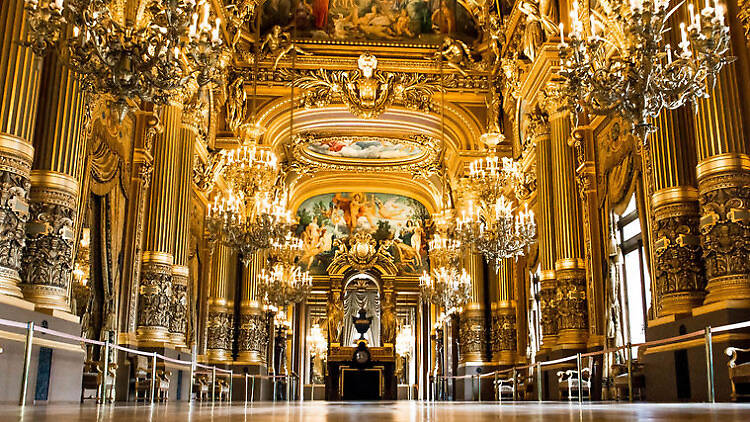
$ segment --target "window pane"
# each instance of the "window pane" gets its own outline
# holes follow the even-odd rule
[[[641,228],[640,224],[639,219],[635,219],[623,227],[623,241],[626,241],[641,233]]]
[[[638,343],[645,341],[645,322],[643,316],[643,301],[642,297],[640,259],[637,249],[625,255],[625,271],[627,279],[627,292],[629,315],[628,321],[630,329],[631,338],[631,342]]]
[[[636,195],[632,195],[630,200],[626,209],[623,213],[622,215],[624,216],[636,211]]]

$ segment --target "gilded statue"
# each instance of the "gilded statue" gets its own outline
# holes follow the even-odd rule
[[[236,131],[244,123],[246,112],[246,106],[247,94],[244,89],[245,81],[243,77],[239,76],[229,85],[226,103],[226,119],[228,127],[233,131]]]
[[[553,4],[551,0],[523,0],[518,9],[526,15],[526,22],[525,29],[522,40],[522,49],[524,54],[529,60],[533,62],[537,53],[546,39],[554,35],[557,29],[554,16]]]
[[[435,52],[433,57],[438,60],[444,60],[446,65],[456,70],[463,76],[467,76],[465,69],[470,67],[473,62],[470,48],[462,41],[448,37],[446,37],[443,42],[440,48]]]
[[[381,344],[395,344],[396,334],[396,325],[395,304],[393,298],[393,294],[390,292],[386,292],[382,307],[381,316]]]
[[[276,57],[274,63],[273,70],[276,70],[280,61],[284,56],[293,51],[305,55],[309,55],[312,54],[302,49],[292,42],[291,35],[288,31],[283,31],[280,25],[274,25],[271,29],[265,36],[260,48],[261,51]]]
[[[328,333],[329,343],[341,343],[341,333],[344,315],[343,302],[341,299],[341,292],[337,290],[331,291],[331,295],[327,305],[327,312],[328,318],[327,322],[328,326]]]

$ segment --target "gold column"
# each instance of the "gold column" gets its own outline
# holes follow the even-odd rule
[[[162,132],[154,138],[154,166],[149,194],[145,244],[143,248],[141,274],[139,285],[138,316],[137,340],[144,345],[150,342],[164,343],[170,340],[169,330],[171,313],[172,289],[175,237],[175,193],[174,178],[182,119],[182,105],[174,104],[163,107],[161,117]]]
[[[500,365],[511,365],[515,363],[515,359],[517,343],[516,308],[516,304],[514,296],[514,259],[510,258],[506,258],[502,262],[497,275],[497,296],[492,305],[491,343],[492,361]]]
[[[563,348],[584,348],[588,335],[588,314],[586,298],[586,272],[583,257],[583,245],[581,241],[581,231],[582,225],[579,199],[577,193],[575,178],[576,165],[573,149],[567,145],[571,134],[571,125],[569,115],[559,112],[550,113],[551,141],[553,161],[554,183],[553,184],[556,258],[554,266],[556,279],[555,304],[557,311],[557,327],[558,331],[557,346]]]
[[[268,336],[266,318],[261,305],[257,297],[257,278],[265,263],[265,257],[263,252],[255,252],[249,264],[243,267],[240,300],[240,316],[238,338],[238,360],[245,363],[266,365],[266,353],[268,346]]]
[[[237,257],[235,252],[230,247],[218,242],[213,262],[210,294],[208,300],[208,317],[206,339],[207,337],[206,355],[209,361],[216,362],[232,361],[232,331],[234,306],[233,297],[233,284],[235,280]]]
[[[21,285],[24,297],[44,309],[70,311],[68,300],[73,266],[79,185],[82,178],[85,162],[86,140],[83,135],[84,115],[84,98],[74,74],[66,68],[52,55],[44,59],[42,76],[45,81],[41,88],[34,140],[35,154],[31,175],[30,216],[26,229],[27,241],[21,273],[23,281]]]
[[[750,210],[750,159],[745,142],[746,130],[742,114],[741,93],[738,84],[738,63],[726,65],[718,77],[716,86],[708,98],[700,100],[695,120],[696,145],[698,160],[696,171],[700,209],[700,238],[707,280],[705,304],[723,301],[750,299]],[[743,37],[740,32],[732,36]]]
[[[695,164],[696,156],[691,131],[691,113],[686,108],[672,111],[663,111],[655,123],[658,129],[650,138],[650,147],[652,163],[652,180],[654,192],[651,198],[651,204],[654,216],[654,235],[652,247],[654,258],[655,303],[658,316],[688,313],[695,307],[701,305],[704,299],[706,282],[702,265],[699,232],[698,192],[695,186]]]
[[[485,275],[483,257],[481,253],[471,252],[464,257],[464,267],[471,277],[472,287],[472,293],[469,302],[464,306],[459,318],[459,363],[476,362],[485,362],[489,360],[487,354],[486,334],[488,329],[485,314],[485,296],[484,281]]]
[[[557,311],[555,305],[555,242],[554,219],[552,211],[555,207],[553,203],[552,154],[549,119],[546,111],[538,107],[534,111],[526,115],[527,125],[527,130],[533,137],[536,152],[537,190],[536,209],[538,233],[538,242],[540,273],[540,304],[542,336],[542,349],[551,349],[557,341]]]
[[[0,144],[0,182],[5,193],[0,200],[0,214],[2,214],[2,235],[0,242],[3,246],[0,250],[0,294],[22,298],[22,293],[19,287],[22,255],[25,244],[25,227],[29,217],[29,206],[30,174],[34,150],[31,144],[35,126],[40,76],[40,71],[31,49],[20,46],[19,41],[25,36],[26,26],[26,17],[23,0],[3,0],[0,4],[0,64]]]
[[[183,113],[179,139],[178,171],[175,173],[174,188],[176,192],[174,262],[172,269],[172,292],[170,310],[169,331],[172,344],[179,347],[187,347],[186,336],[188,313],[188,286],[190,278],[188,265],[190,234],[190,218],[192,187],[193,148],[198,132],[197,127],[191,113]]]

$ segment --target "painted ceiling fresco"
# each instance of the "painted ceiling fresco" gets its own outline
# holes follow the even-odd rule
[[[454,0],[282,0],[267,0],[263,5],[262,30],[267,32],[274,24],[286,28],[292,27],[296,22],[296,34],[298,38],[307,38],[329,40],[390,40],[398,42],[439,43],[445,35],[466,40],[473,39],[477,36],[476,25],[470,14],[461,4]],[[292,10],[294,4],[298,6]]]
[[[395,194],[356,192],[345,192],[319,195],[308,199],[301,204],[297,212],[299,220],[298,233],[303,240],[304,252],[300,260],[301,266],[314,274],[324,274],[335,253],[334,240],[344,238],[356,231],[368,231],[376,241],[392,240],[393,244],[389,250],[397,266],[403,271],[409,273],[420,273],[428,267],[426,226],[430,220],[430,216],[424,205],[413,199]]]

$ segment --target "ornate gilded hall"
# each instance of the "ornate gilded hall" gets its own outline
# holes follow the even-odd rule
[[[214,420],[333,420],[380,417],[416,420],[501,419],[548,420],[717,419],[749,414],[750,356],[750,33],[750,2],[739,0],[2,0],[0,7],[0,396],[0,420]]]

